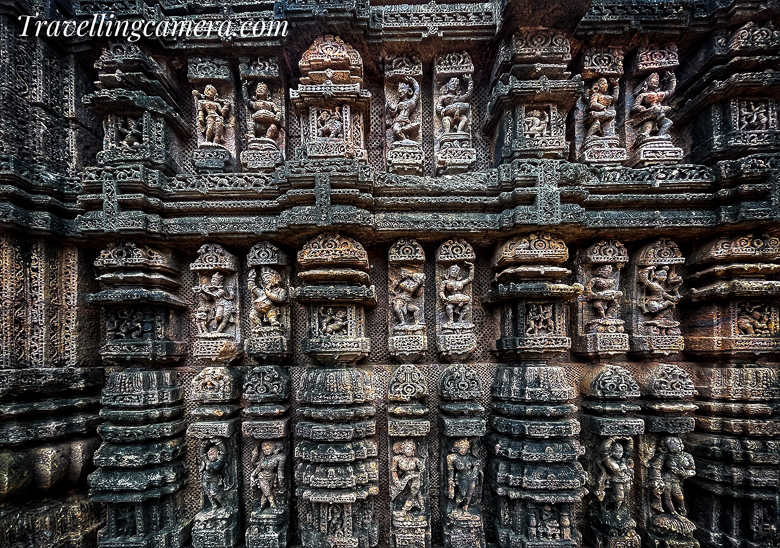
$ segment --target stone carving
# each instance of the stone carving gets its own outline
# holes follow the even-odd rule
[[[627,293],[634,293],[636,305],[630,312],[632,330],[630,338],[632,351],[638,352],[668,354],[681,351],[684,346],[677,306],[682,298],[681,287],[684,279],[676,272],[676,266],[682,264],[685,260],[675,243],[670,240],[659,240],[644,246],[635,254],[626,277],[626,285]]]
[[[626,161],[627,155],[616,133],[617,105],[620,91],[619,80],[623,73],[623,52],[617,48],[586,50],[582,76],[586,81],[586,91],[578,101],[575,118],[581,119],[582,126],[576,128],[580,162],[598,165],[608,165]]]
[[[337,36],[327,35],[317,37],[312,45],[303,55],[299,63],[302,76],[298,89],[290,90],[290,98],[302,125],[302,145],[297,155],[310,159],[351,158],[367,161],[366,138],[371,94],[363,88],[363,69],[362,60],[359,53]]]
[[[470,244],[461,239],[452,239],[440,245],[436,253],[437,273],[436,283],[437,287],[437,343],[439,351],[444,358],[450,360],[464,360],[477,347],[472,320],[472,284],[474,277],[474,261],[476,256]]]
[[[228,362],[238,357],[240,338],[238,323],[241,309],[238,294],[237,279],[238,259],[217,244],[205,244],[198,250],[199,256],[189,267],[198,274],[199,284],[192,288],[197,297],[198,304],[194,314],[194,321],[197,331],[194,355],[201,359],[224,362]]]
[[[472,146],[471,124],[472,112],[473,74],[474,68],[469,54],[465,51],[460,53],[451,53],[436,58],[434,65],[434,87],[435,137],[436,173],[440,175],[459,173],[469,170],[476,160],[476,151]]]
[[[231,100],[220,98],[217,88],[212,84],[207,84],[202,93],[197,89],[192,92],[196,107],[196,125],[198,133],[198,148],[193,154],[193,159],[198,170],[205,172],[223,171],[229,166],[233,155],[235,151],[233,142],[234,136],[233,105]]]
[[[441,405],[440,430],[442,434],[440,464],[442,521],[445,547],[450,548],[469,546],[485,547],[485,537],[481,502],[484,476],[480,454],[480,438],[486,431],[485,421],[480,415],[483,409],[476,401],[481,396],[482,386],[474,370],[466,364],[452,364],[441,375]]]
[[[397,57],[387,61],[385,72],[385,123],[388,129],[386,133],[388,171],[402,175],[419,175],[423,173],[424,157],[421,142],[422,109],[420,107],[421,94],[420,81],[422,77],[422,64],[417,57]]]
[[[675,163],[682,159],[682,149],[674,146],[668,132],[672,125],[670,99],[676,90],[677,83],[673,70],[678,65],[677,48],[673,44],[659,48],[655,47],[641,48],[636,59],[635,66],[627,82],[626,93],[626,122],[624,126],[627,146],[631,143],[632,154],[628,162],[632,164],[647,165],[657,163]]]
[[[250,335],[244,342],[246,352],[257,359],[275,361],[290,355],[290,335],[291,331],[289,297],[289,270],[287,257],[280,249],[269,242],[264,241],[254,245],[247,256],[247,266],[251,269],[248,273],[247,286],[249,296],[252,302],[249,315]]]
[[[577,278],[584,288],[582,295],[578,299],[578,310],[577,335],[574,351],[590,354],[612,354],[626,352],[628,348],[628,335],[624,333],[624,322],[620,317],[620,302],[624,293],[619,290],[620,284],[619,270],[628,262],[628,255],[624,246],[616,240],[602,240],[592,245],[577,255]]]
[[[425,260],[424,251],[417,241],[409,239],[400,239],[388,250],[389,268],[389,343],[390,351],[399,361],[406,362],[418,360],[427,348],[426,326],[424,318],[425,300],[424,290],[425,276],[422,270]]]
[[[267,365],[253,368],[244,380],[244,393],[250,405],[244,410],[244,420],[242,427],[244,439],[251,438],[253,448],[251,454],[249,480],[253,495],[252,511],[249,516],[245,538],[248,548],[259,548],[263,547],[284,548],[287,544],[290,510],[291,488],[289,474],[289,442],[285,439],[290,433],[290,422],[287,413],[289,406],[287,402],[290,394],[290,378],[278,365]]]

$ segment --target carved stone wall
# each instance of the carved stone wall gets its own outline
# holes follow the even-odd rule
[[[375,548],[578,548],[772,548],[780,544],[780,418],[780,118],[780,6],[760,0],[638,2],[625,0],[414,2],[379,0],[8,0],[0,12],[0,547],[46,548]],[[25,14],[61,24],[104,16],[114,23],[269,25],[263,36],[188,35],[139,39],[62,36],[23,28]]]

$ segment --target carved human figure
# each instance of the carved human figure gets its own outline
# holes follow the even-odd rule
[[[251,472],[250,479],[252,487],[260,490],[261,494],[257,510],[261,511],[267,506],[271,509],[277,509],[276,497],[285,492],[285,485],[284,468],[286,459],[283,442],[263,441],[260,446],[255,448],[252,454],[252,463],[255,469]]]
[[[550,540],[561,539],[561,530],[560,523],[552,506],[548,504],[544,504],[541,508],[540,517],[540,535],[543,539]]]
[[[452,77],[446,83],[441,86],[439,97],[437,101],[436,110],[437,115],[441,117],[443,134],[456,133],[463,133],[467,131],[469,122],[469,118],[473,88],[473,80],[471,74],[467,74],[462,77],[467,81],[467,90],[461,94],[461,80],[457,77]]]
[[[394,143],[415,144],[414,138],[419,130],[420,126],[419,122],[412,122],[412,116],[419,103],[420,97],[420,90],[418,82],[413,77],[405,76],[403,80],[398,83],[398,101],[396,104],[389,100],[386,106],[387,126],[391,128]]]
[[[621,291],[614,289],[616,285],[616,280],[612,278],[613,268],[612,264],[603,264],[593,270],[593,275],[586,283],[584,289],[584,296],[591,304],[598,317],[603,318],[614,317],[618,303],[618,299],[622,297],[623,293]]]
[[[676,88],[676,80],[674,74],[670,72],[665,72],[666,88],[661,90],[660,76],[656,71],[648,76],[645,80],[636,90],[634,94],[634,102],[629,113],[633,116],[633,125],[639,127],[638,134],[638,140],[642,140],[651,136],[651,132],[655,131],[657,136],[665,136],[674,122],[667,116],[672,108],[663,104],[674,92]]]
[[[547,111],[543,109],[531,110],[527,112],[524,121],[524,130],[527,135],[534,138],[540,135],[544,135],[547,133],[549,125],[549,115]]]
[[[194,89],[192,92],[197,101],[198,121],[198,128],[200,132],[204,134],[206,142],[217,144],[223,144],[225,129],[230,114],[231,106],[229,102],[218,98],[218,93],[216,88],[212,85],[207,85],[203,94]]]
[[[739,332],[744,335],[771,335],[774,327],[770,319],[769,307],[760,304],[756,305],[742,304],[739,308],[736,323]]]
[[[455,264],[450,266],[440,282],[439,293],[439,298],[445,306],[448,321],[446,325],[453,325],[455,322],[455,316],[457,313],[457,322],[461,323],[471,307],[471,297],[463,292],[464,288],[474,280],[474,266],[472,262],[465,261],[464,264],[470,269],[468,274],[465,278],[460,279],[461,268]]]
[[[658,267],[653,265],[645,268],[639,269],[637,276],[640,283],[644,286],[646,293],[645,301],[643,304],[644,311],[649,314],[657,314],[662,312],[667,309],[674,308],[681,298],[679,289],[683,281],[682,277],[678,275],[668,266]]]
[[[326,110],[322,110],[318,118],[318,136],[328,138],[343,138],[343,121],[339,109],[335,109],[332,111]]]
[[[665,436],[659,443],[657,453],[649,463],[649,477],[653,489],[651,502],[651,506],[656,512],[669,514],[683,517],[687,514],[682,486],[685,479],[695,475],[695,464],[692,455],[683,450],[683,441],[677,436]]]
[[[196,313],[196,323],[200,333],[206,333],[210,331],[221,334],[231,324],[236,324],[236,317],[235,296],[227,286],[224,275],[217,271],[212,276],[210,284],[198,286],[194,288],[200,299],[200,305]]]
[[[252,126],[250,134],[247,135],[248,138],[266,138],[274,140],[278,137],[279,125],[281,125],[281,114],[276,104],[270,100],[270,92],[268,86],[263,81],[257,84],[254,97],[247,100],[251,112]]]
[[[469,519],[470,515],[468,511],[469,505],[480,501],[480,491],[483,478],[483,473],[479,460],[471,454],[471,445],[468,439],[462,438],[454,443],[453,450],[446,458],[446,462],[448,477],[448,498],[454,501],[455,505],[451,515]]]
[[[141,310],[121,309],[116,311],[107,323],[107,332],[113,339],[141,339],[144,333],[144,314]]]
[[[202,491],[208,506],[204,503],[204,510],[217,510],[224,507],[226,493],[231,487],[228,464],[228,450],[224,439],[216,438],[202,442],[200,454],[200,466]]]
[[[619,78],[611,78],[609,81],[603,77],[598,79],[586,93],[585,100],[587,107],[587,112],[585,122],[587,127],[586,138],[595,137],[607,137],[615,134],[614,123],[616,115],[615,105],[619,92]]]
[[[276,271],[267,267],[261,267],[258,272],[256,268],[248,280],[248,288],[253,300],[253,305],[249,318],[252,326],[261,327],[267,324],[275,328],[283,327],[279,320],[281,312],[279,306],[285,304],[288,299],[288,292],[283,286],[282,276]],[[260,285],[256,281],[259,277]]]
[[[346,331],[347,325],[347,311],[342,308],[335,310],[331,307],[326,308],[322,306],[320,313],[322,317],[321,326],[321,331],[323,334],[330,335],[338,334]]]
[[[115,527],[117,536],[134,536],[136,533],[136,519],[135,504],[118,504],[116,507]]]
[[[125,117],[117,128],[119,134],[121,138],[119,143],[122,147],[129,148],[143,143],[143,123],[142,118],[135,120],[129,117]]]
[[[740,130],[748,130],[759,131],[766,130],[768,125],[769,119],[766,104],[762,102],[745,101],[740,104],[739,110],[740,112]]]
[[[422,491],[422,476],[425,464],[423,459],[416,456],[416,443],[411,439],[406,439],[393,444],[394,455],[391,462],[391,474],[390,497],[394,501],[405,491],[406,495],[400,510],[404,515],[413,508],[424,510],[424,501]]]
[[[595,493],[597,498],[602,502],[605,511],[616,513],[628,512],[628,497],[634,474],[633,469],[633,462],[630,455],[633,447],[633,442],[629,439],[622,441],[615,438],[608,438],[599,445],[599,459],[598,464],[599,470],[598,485]]]
[[[554,332],[555,326],[553,315],[553,309],[552,305],[532,304],[529,307],[526,319],[526,335],[535,335]]]
[[[423,309],[415,303],[423,288],[425,277],[424,273],[416,273],[407,269],[402,268],[400,272],[400,277],[392,291],[392,301],[391,305],[400,325],[411,324],[419,324],[422,318]],[[407,321],[408,315],[411,315],[411,319]]]

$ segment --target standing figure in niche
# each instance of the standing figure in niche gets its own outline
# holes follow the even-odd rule
[[[268,505],[270,509],[277,509],[276,496],[284,493],[284,469],[286,457],[283,451],[284,446],[282,442],[263,441],[260,446],[255,448],[252,454],[252,462],[255,467],[250,476],[251,485],[262,492],[257,510],[261,511]]]
[[[143,119],[141,118],[134,120],[130,117],[125,117],[117,127],[118,132],[121,138],[119,142],[122,147],[129,148],[143,143]]]
[[[471,454],[471,446],[468,439],[464,438],[455,442],[452,452],[447,456],[446,461],[448,476],[448,498],[454,501],[455,507],[451,513],[453,517],[471,519],[472,515],[468,512],[469,504],[480,502],[480,491],[483,478],[483,473],[478,459]]]
[[[618,82],[618,78],[612,78],[608,81],[602,77],[597,80],[590,89],[586,92],[585,101],[587,105],[587,114],[585,122],[587,126],[586,139],[592,137],[608,137],[615,135],[614,124],[616,113],[615,104],[617,100],[619,91]],[[610,92],[610,85],[613,87]]]
[[[205,499],[208,503],[208,508],[204,505],[204,510],[218,510],[225,506],[226,493],[233,486],[229,476],[228,463],[228,449],[223,439],[211,439],[202,443],[200,454],[200,464],[202,491]]]
[[[287,291],[282,285],[282,277],[277,271],[267,267],[261,267],[259,274],[261,285],[256,284],[257,270],[249,277],[248,284],[249,291],[253,298],[253,305],[250,315],[250,321],[253,326],[261,327],[266,323],[272,327],[281,329],[282,325],[279,320],[280,312],[279,306],[287,303]]]
[[[213,85],[207,85],[203,94],[193,89],[193,95],[197,101],[198,119],[198,130],[205,135],[205,142],[222,145],[224,136],[225,128],[231,110],[231,106],[229,102],[218,98],[218,93],[216,89]]]
[[[598,485],[595,493],[598,500],[602,501],[604,509],[608,512],[619,513],[627,513],[628,496],[633,479],[633,463],[631,456],[633,444],[631,440],[627,438],[625,448],[620,439],[608,438],[599,446],[599,453],[600,459],[598,463],[599,470]]]
[[[419,130],[420,124],[412,121],[412,116],[419,103],[420,95],[420,90],[418,82],[413,78],[407,76],[403,81],[399,82],[398,87],[398,103],[389,102],[386,106],[387,126],[390,127],[393,135],[393,144],[397,143],[406,144],[416,144],[413,138]]]
[[[678,436],[665,436],[658,445],[658,452],[649,463],[649,478],[654,491],[650,506],[657,512],[683,517],[687,514],[682,486],[685,479],[695,475],[695,465],[692,455],[683,450],[683,442]]]
[[[593,277],[586,284],[584,290],[585,297],[592,305],[597,315],[601,318],[609,318],[614,316],[618,303],[618,299],[624,294],[620,291],[615,289],[616,280],[612,278],[613,268],[612,264],[604,264],[593,270]]]
[[[236,322],[235,295],[228,289],[223,273],[217,272],[212,275],[211,284],[194,288],[201,298],[201,303],[196,314],[196,321],[200,333],[207,333],[209,325],[214,333],[222,333],[228,326]]]
[[[422,318],[422,308],[414,303],[423,288],[425,277],[424,273],[416,273],[402,267],[400,274],[400,278],[392,290],[392,301],[391,305],[400,325],[411,324],[419,324]],[[406,318],[407,314],[412,314],[412,320],[408,323]]]
[[[461,83],[459,78],[453,77],[440,88],[440,93],[436,107],[436,114],[441,117],[443,134],[456,133],[464,133],[468,129],[469,119],[470,105],[473,89],[473,80],[470,74],[463,75],[468,84],[466,92],[461,94]]]
[[[474,277],[474,266],[472,262],[467,261],[463,263],[469,268],[469,272],[465,279],[460,279],[460,268],[457,264],[450,267],[440,283],[439,294],[439,298],[445,305],[448,321],[446,325],[450,326],[455,324],[455,314],[457,314],[457,322],[462,323],[464,318],[471,309],[471,297],[462,292],[467,285],[473,281]]]
[[[393,501],[406,490],[408,494],[401,509],[404,515],[413,508],[424,509],[424,502],[422,491],[422,476],[425,465],[423,459],[415,456],[416,448],[415,441],[407,439],[393,444],[394,455],[391,462],[391,474],[390,497]]]
[[[659,73],[654,72],[635,90],[634,101],[630,113],[633,117],[633,125],[639,127],[637,140],[640,142],[651,136],[651,132],[655,131],[657,137],[666,136],[669,129],[674,122],[667,116],[672,108],[663,104],[674,92],[676,88],[676,80],[674,74],[670,72],[665,72],[666,89],[661,90]]]
[[[257,84],[254,98],[247,101],[251,111],[252,125],[252,132],[246,136],[249,138],[264,138],[275,140],[278,136],[278,127],[281,123],[281,113],[275,103],[270,100],[270,92],[267,84],[261,82]]]

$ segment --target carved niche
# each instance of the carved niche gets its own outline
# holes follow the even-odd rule
[[[199,87],[192,92],[195,109],[195,126],[197,137],[197,148],[193,153],[193,161],[198,172],[221,172],[233,168],[233,159],[236,155],[235,110],[233,95],[234,85],[229,65],[225,59],[192,57],[188,64],[188,76],[190,83]]]
[[[472,145],[473,103],[473,78],[474,68],[470,55],[466,51],[458,53],[451,53],[436,57],[434,65],[433,95],[434,115],[434,152],[436,160],[436,175],[444,175],[462,173],[469,170],[476,161],[476,150]]]
[[[254,244],[247,257],[247,287],[251,306],[249,314],[249,335],[243,343],[247,354],[259,360],[275,362],[289,356],[291,352],[290,343],[291,329],[290,306],[290,270],[287,256],[276,246],[266,241]]]
[[[595,243],[586,249],[578,252],[576,260],[577,278],[584,288],[582,295],[577,300],[577,316],[575,346],[575,352],[592,355],[607,355],[627,352],[629,348],[628,334],[624,332],[624,321],[619,318],[623,293],[620,289],[620,270],[628,261],[628,254],[623,244],[616,240],[605,239]]]
[[[422,62],[415,56],[410,57],[400,56],[386,61],[385,72],[385,95],[386,155],[388,172],[403,175],[422,175],[424,166],[424,155],[421,131],[422,117],[421,96]]]
[[[780,344],[780,318],[778,314],[778,296],[780,292],[780,281],[774,279],[780,270],[777,262],[780,257],[780,239],[765,235],[761,236],[745,235],[746,236],[716,238],[695,251],[690,261],[692,273],[689,278],[694,286],[690,291],[691,308],[689,312],[685,337],[685,346],[687,351],[702,355],[710,355],[717,353],[746,358],[759,354],[776,353]]]
[[[501,336],[496,343],[499,352],[509,355],[567,351],[571,345],[571,340],[568,336],[568,310],[567,302],[583,291],[579,283],[568,285],[560,281],[572,272],[562,266],[568,259],[568,249],[563,241],[548,234],[535,234],[513,237],[495,250],[492,262],[493,269],[497,271],[494,282],[494,288],[486,295],[485,303],[501,303]]]
[[[638,49],[631,72],[626,80],[624,122],[621,131],[626,148],[630,150],[629,165],[636,166],[676,163],[682,159],[683,153],[681,148],[674,146],[669,130],[672,126],[670,99],[674,96],[677,85],[674,69],[679,65],[677,46],[672,43],[662,46],[643,46]]]
[[[625,293],[633,296],[629,309],[631,328],[630,340],[631,351],[650,355],[655,354],[669,354],[682,352],[684,345],[680,324],[680,315],[677,306],[683,296],[681,289],[683,278],[676,270],[677,266],[683,264],[685,260],[674,241],[662,239],[644,246],[635,253],[625,278]]]
[[[403,363],[413,362],[419,359],[427,348],[427,342],[425,316],[425,275],[423,271],[425,256],[423,249],[417,241],[412,239],[401,239],[394,243],[388,251],[389,271],[389,294],[390,304],[388,312],[389,340],[389,352]]]
[[[271,172],[283,162],[286,143],[285,118],[285,86],[278,58],[240,58],[239,72],[241,80],[242,100],[245,108],[246,130],[246,149],[240,154],[241,162],[245,171],[260,172]]]
[[[437,299],[436,318],[437,344],[439,352],[443,358],[449,361],[463,361],[477,348],[472,313],[473,302],[472,285],[474,278],[474,263],[476,256],[471,245],[464,240],[457,238],[442,243],[436,251],[436,281]]]
[[[103,359],[109,363],[166,363],[179,360],[185,353],[185,344],[182,339],[180,316],[187,304],[174,293],[180,286],[177,267],[170,253],[163,253],[149,247],[128,241],[111,244],[102,251],[94,263],[100,274],[97,278],[103,291],[86,296],[87,302],[102,305],[105,311],[105,340],[100,352]]]
[[[352,158],[363,161],[367,161],[366,141],[369,119],[371,94],[363,88],[363,66],[360,54],[338,36],[327,35],[316,38],[313,44],[303,55],[298,64],[302,74],[298,88],[290,90],[291,103],[300,119],[302,147],[296,153],[296,157],[308,159],[327,159]]]
[[[240,309],[240,300],[238,290],[238,277],[239,263],[238,258],[226,251],[219,244],[204,244],[198,251],[198,258],[190,266],[190,270],[197,273],[199,283],[192,288],[198,302],[194,310],[195,343],[193,354],[198,359],[227,363],[238,357],[240,352],[241,332],[239,327]]]
[[[622,146],[616,130],[620,86],[619,81],[623,73],[623,51],[616,47],[586,49],[583,58],[582,76],[585,86],[585,92],[577,101],[575,113],[575,148],[578,161],[594,165],[608,165],[619,164],[627,159],[626,149]]]

